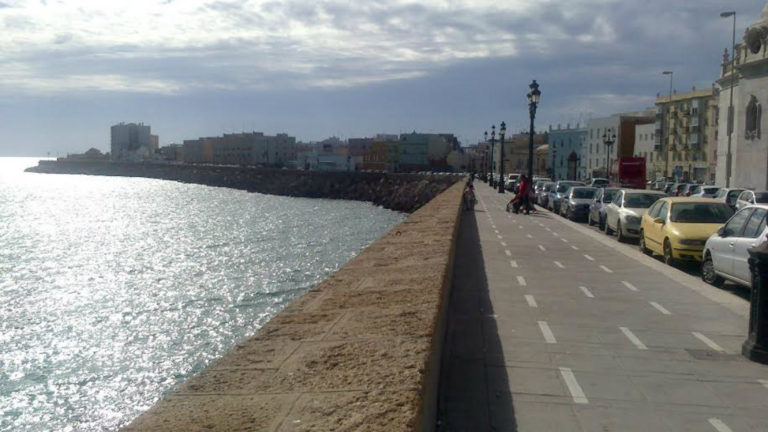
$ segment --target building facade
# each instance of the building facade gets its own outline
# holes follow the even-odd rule
[[[644,110],[644,111],[615,114],[607,117],[592,119],[587,122],[587,131],[582,149],[582,155],[588,160],[585,165],[582,161],[582,166],[585,171],[584,179],[596,177],[608,178],[614,162],[620,157],[632,157],[635,153],[636,126],[655,123],[655,110]],[[612,141],[612,145],[606,145],[606,141]]]
[[[660,154],[656,150],[656,123],[649,123],[647,124],[637,125],[635,129],[635,137],[634,156],[644,158],[646,163],[646,178],[649,180],[656,180],[656,169],[655,165]]]
[[[565,129],[558,125],[556,129],[550,126],[548,138],[548,155],[550,171],[550,177],[554,180],[581,180],[583,175],[581,167],[582,154],[582,150],[587,134],[587,128],[581,128],[577,123],[576,128],[572,128],[567,124]]]
[[[142,123],[121,123],[111,126],[111,159],[117,161],[125,161],[136,162],[150,158],[153,153],[152,146],[152,142],[151,127]]]
[[[654,178],[666,177],[681,181],[689,181],[704,182],[710,180],[709,147],[715,142],[710,125],[712,110],[716,110],[716,105],[712,104],[715,94],[714,89],[695,90],[681,94],[674,93],[670,96],[658,97],[656,101],[656,148],[658,155],[654,164]]]
[[[768,143],[765,137],[768,126],[768,118],[762,116],[762,104],[768,101],[768,48],[766,44],[768,32],[768,4],[766,4],[758,20],[747,28],[741,41],[737,44],[733,59],[725,56],[717,84],[720,86],[719,101],[719,123],[721,127],[718,133],[717,150],[716,182],[718,186],[742,187],[763,190],[768,189]],[[733,113],[729,116],[731,90],[733,94]],[[728,156],[729,136],[730,134],[730,171]],[[735,70],[731,70],[731,59],[735,64]]]

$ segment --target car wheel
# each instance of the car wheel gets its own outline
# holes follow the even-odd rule
[[[670,245],[669,239],[665,239],[664,242],[663,247],[664,257],[664,261],[667,265],[674,266],[677,264],[677,260],[673,257],[672,252],[671,243]]]
[[[603,231],[605,228],[605,221],[603,217],[599,215],[598,216],[598,226],[601,231]]]
[[[607,216],[606,219],[604,222],[604,231],[606,235],[612,236],[614,232],[609,226],[609,225],[607,221]]]
[[[644,254],[648,255],[652,255],[652,251],[651,250],[647,248],[645,240],[644,232],[641,229],[638,243],[640,251]]]
[[[703,281],[711,285],[718,287],[722,286],[724,280],[715,271],[711,255],[707,253],[702,263],[701,272]]]
[[[618,241],[622,243],[626,242],[627,240],[626,236],[624,236],[620,221],[621,220],[617,221],[617,229],[616,229]]]

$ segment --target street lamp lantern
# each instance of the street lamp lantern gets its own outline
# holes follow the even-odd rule
[[[610,181],[610,173],[609,169],[610,159],[610,152],[612,147],[616,140],[616,136],[612,129],[606,129],[603,135],[602,134],[603,141],[606,147],[606,176]]]
[[[503,120],[500,125],[500,161],[499,176],[499,180],[498,193],[505,193],[504,186],[504,142],[506,130],[506,126]]]
[[[538,103],[539,103],[541,94],[538,83],[534,79],[530,85],[529,84],[530,91],[527,95],[529,110],[530,120],[528,166],[528,179],[531,180],[533,176],[533,156],[534,134],[534,122]]]

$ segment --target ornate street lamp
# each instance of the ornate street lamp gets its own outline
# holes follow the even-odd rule
[[[557,151],[556,150],[554,147],[554,143],[553,142],[552,157],[552,167],[551,165],[552,171],[552,179],[553,181],[557,181],[555,172],[555,164]]]
[[[483,174],[484,180],[487,184],[490,183],[488,173],[490,166],[490,162],[489,158],[490,156],[487,150],[488,136],[488,132],[486,131],[485,130],[484,135],[485,152],[484,163],[484,167]]]
[[[499,178],[498,193],[505,193],[504,186],[504,143],[506,128],[505,122],[503,120],[500,125],[500,165],[499,172],[500,170]]]
[[[533,157],[534,135],[534,123],[537,107],[540,100],[541,92],[538,90],[539,86],[535,80],[533,80],[529,87],[531,91],[527,95],[528,103],[529,107],[530,121],[529,144],[528,165],[528,175],[529,183],[533,176]]]
[[[496,133],[495,129],[495,125],[492,125],[491,140],[491,146],[492,144],[490,160],[491,162],[491,178],[490,176],[491,182],[491,186],[495,188],[496,184],[493,174],[495,170],[495,163],[494,159],[495,153],[495,137]]]
[[[610,152],[611,148],[616,141],[616,137],[615,133],[613,133],[612,129],[606,129],[603,135],[602,134],[603,142],[606,147],[606,177],[610,182],[610,172],[609,168],[610,160]]]
[[[664,170],[664,174],[665,180],[669,176],[668,172],[669,160],[669,144],[672,140],[672,123],[673,121],[671,113],[672,105],[673,72],[674,71],[663,71],[662,74],[671,76],[670,77],[669,93],[668,104],[669,120],[667,126],[667,143],[663,143],[663,132],[661,137],[662,141],[662,149],[664,152],[665,166]],[[665,120],[662,109],[662,122]]]
[[[727,143],[726,166],[726,187],[730,187],[730,181],[732,169],[731,138],[733,130],[734,113],[733,104],[733,90],[735,83],[735,35],[736,15],[736,11],[721,12],[720,17],[725,18],[733,16],[731,61],[730,78],[730,89],[729,104],[727,122]]]

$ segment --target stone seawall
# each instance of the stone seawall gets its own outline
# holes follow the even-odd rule
[[[435,424],[437,388],[449,292],[452,279],[455,242],[461,214],[462,184],[455,184],[384,235],[330,277],[300,297],[260,329],[256,336],[241,342],[203,371],[172,391],[153,407],[121,430],[125,432],[150,431],[314,431],[318,432],[341,431],[433,431]]]
[[[372,172],[324,172],[229,166],[179,164],[119,163],[104,161],[46,161],[39,161],[39,166],[28,168],[28,172],[60,174],[78,174],[153,178],[239,189],[268,194],[300,197],[340,199],[367,201],[395,211],[413,212],[459,180],[461,176],[441,175],[396,174]]]

